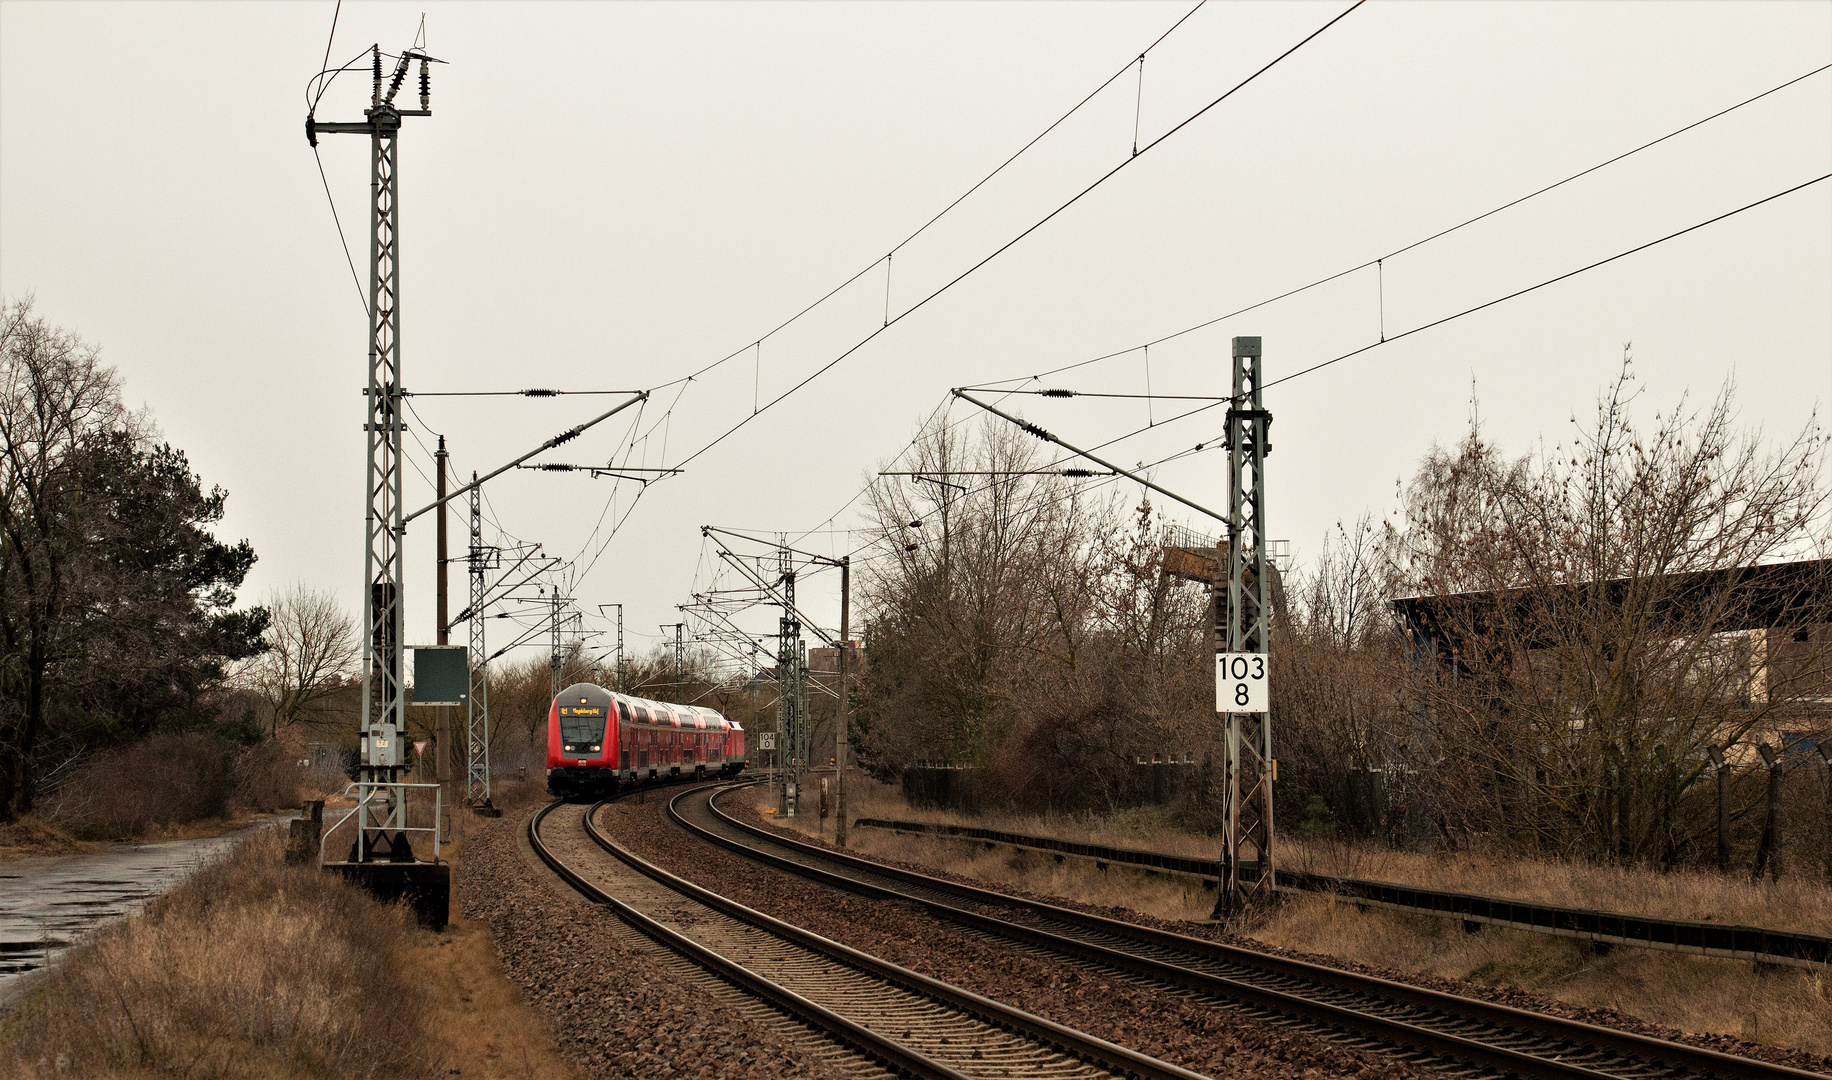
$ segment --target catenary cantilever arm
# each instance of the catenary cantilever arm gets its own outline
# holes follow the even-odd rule
[[[638,391],[634,396],[591,420],[567,430],[521,456],[418,510],[406,515],[402,520],[401,526],[403,530],[406,524],[421,515],[468,492],[508,470],[512,469],[538,454],[569,441],[592,427],[634,404],[648,400],[647,391]]]
[[[977,399],[960,389],[953,389],[952,394],[1019,427],[1030,434],[1137,482],[1145,487],[1223,523],[1229,523],[1229,517],[1211,510],[1095,455],[1069,444],[1038,426],[1006,413],[991,405]]]

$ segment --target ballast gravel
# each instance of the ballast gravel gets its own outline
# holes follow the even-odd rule
[[[1056,962],[995,939],[967,933],[908,904],[891,904],[820,886],[744,859],[692,837],[666,819],[665,805],[673,790],[629,797],[600,810],[598,828],[640,856],[722,895],[860,950],[1087,1033],[1212,1077],[1393,1078],[1433,1077],[1441,1074],[1390,1057],[1360,1051],[1255,1019],[1231,1007],[1198,1003],[1129,979],[1107,979],[1082,966]]]
[[[1280,947],[1244,935],[1228,933],[1215,925],[1164,920],[1125,908],[1091,905],[1060,897],[1040,895],[978,881],[921,864],[872,858],[888,866],[982,888],[990,888],[1022,898],[1162,930],[1207,939],[1260,952],[1521,1009],[1748,1058],[1813,1073],[1832,1075],[1832,1058],[1713,1033],[1691,1032],[1651,1022],[1617,1009],[1581,1006],[1546,995],[1508,986],[1479,983],[1369,965],[1337,957]],[[749,823],[792,840],[838,851],[833,844],[771,822],[740,798],[721,800],[720,807]]]
[[[591,1078],[692,1078],[696,1080],[772,1080],[795,1077],[841,1080],[837,1073],[767,1028],[740,1015],[660,962],[648,949],[630,942],[630,932],[610,914],[570,892],[522,850],[529,810],[482,824],[468,839],[456,887],[462,914],[488,924],[509,977],[554,1024],[561,1051]]]

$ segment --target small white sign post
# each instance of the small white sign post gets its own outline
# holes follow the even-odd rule
[[[776,732],[758,732],[758,749],[771,751],[771,774],[773,778],[776,771],[777,760],[776,749]],[[785,799],[783,792],[778,788],[777,797],[780,805]],[[773,779],[770,786],[777,787]]]
[[[1268,672],[1269,657],[1263,653],[1219,653],[1216,658],[1216,711],[1223,713],[1265,713],[1269,711]]]

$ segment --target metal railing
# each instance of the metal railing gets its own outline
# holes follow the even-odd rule
[[[356,793],[357,804],[345,812],[321,837],[319,853],[321,866],[325,865],[330,838],[343,824],[361,815],[366,819],[371,806],[380,798],[388,809],[373,827],[379,831],[404,833],[429,832],[433,834],[433,861],[438,862],[442,840],[442,785],[435,783],[404,783],[354,782],[344,788],[344,797]],[[409,826],[406,822],[407,792],[409,788],[432,789],[435,800],[432,826]],[[356,829],[356,862],[365,861],[368,826]]]

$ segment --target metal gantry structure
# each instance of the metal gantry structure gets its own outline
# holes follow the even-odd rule
[[[1268,654],[1271,587],[1269,560],[1271,542],[1265,528],[1265,459],[1271,448],[1267,436],[1272,414],[1262,406],[1262,338],[1243,336],[1232,339],[1232,381],[1225,440],[1229,453],[1229,510],[1225,517],[1180,494],[1072,444],[1038,426],[955,388],[953,395],[1011,423],[1030,434],[1227,525],[1226,579],[1214,581],[1218,658],[1225,653]],[[1278,766],[1273,751],[1271,713],[1223,712],[1218,699],[1216,710],[1224,726],[1223,777],[1224,844],[1219,863],[1221,883],[1214,912],[1216,918],[1230,918],[1253,900],[1275,893],[1273,790]],[[1252,850],[1256,873],[1250,881],[1245,872],[1246,853]],[[1218,557],[1214,577],[1219,578],[1223,567]]]
[[[562,604],[564,599],[556,585],[549,597],[551,606],[550,623],[550,699],[557,698],[561,689],[563,660],[562,631]]]
[[[1229,454],[1229,504],[1226,590],[1217,653],[1268,653],[1270,616],[1264,461],[1270,449],[1267,437],[1271,416],[1262,404],[1262,345],[1260,337],[1233,338],[1232,396],[1226,422],[1226,444]],[[1272,896],[1275,888],[1273,798],[1276,764],[1273,752],[1271,713],[1230,713],[1225,713],[1223,789],[1224,841],[1215,918],[1231,917],[1253,899]],[[1248,881],[1243,869],[1249,847],[1253,852],[1257,873]]]
[[[469,492],[470,540],[468,552],[470,681],[467,699],[467,803],[475,809],[492,810],[488,693],[488,654],[486,650],[486,634],[487,572],[500,567],[500,549],[483,544],[482,526],[481,487],[475,484],[477,477],[473,471],[473,484]]]
[[[806,767],[808,734],[806,687],[806,652],[801,637],[802,624],[795,603],[796,574],[792,552],[784,542],[779,548],[780,588],[783,599],[783,611],[779,621],[778,670],[779,691],[778,708],[778,751],[782,813],[789,817],[796,816],[799,799],[800,776]]]
[[[407,819],[407,786],[400,781],[406,733],[402,590],[404,568],[402,364],[400,350],[398,191],[398,137],[404,116],[430,116],[429,56],[408,49],[400,56],[391,79],[384,80],[379,45],[373,49],[373,97],[361,123],[320,123],[308,115],[306,136],[315,147],[318,133],[362,134],[370,137],[371,188],[368,380],[366,387],[366,441],[364,591],[368,598],[362,644],[366,691],[363,697],[355,862],[370,862],[378,840],[396,862],[403,857]],[[420,109],[399,109],[394,101],[414,60],[420,61]]]
[[[616,610],[616,688],[619,693],[627,692],[624,626],[624,605],[620,603],[597,605],[601,618],[605,608],[613,606]]]
[[[847,698],[850,558],[833,558],[789,547],[785,535],[775,541],[774,579],[765,571],[766,557],[739,555],[714,534],[762,544],[762,539],[711,526],[702,526],[702,535],[717,545],[720,559],[741,574],[753,588],[744,590],[696,593],[694,605],[684,605],[718,628],[717,640],[751,642],[751,637],[731,622],[731,613],[762,603],[781,607],[776,644],[778,699],[778,793],[783,814],[790,817],[799,809],[800,780],[811,763],[812,724],[807,701],[811,687],[837,699],[835,760],[844,763],[849,755]],[[837,639],[809,620],[796,604],[797,555],[808,564],[832,567],[841,570],[841,627]],[[830,688],[809,677],[804,629],[839,652],[839,686]],[[839,793],[842,806],[844,801],[842,778]]]

